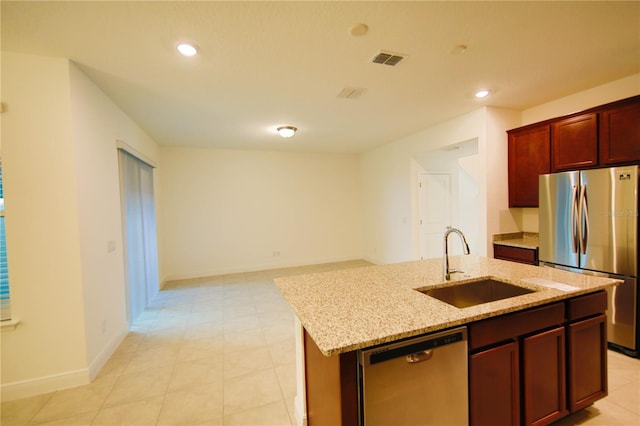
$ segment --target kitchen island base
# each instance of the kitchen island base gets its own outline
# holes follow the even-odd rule
[[[547,425],[588,406],[607,395],[606,292],[599,291],[557,302],[479,321],[468,324],[469,340],[469,424]],[[357,362],[357,350],[326,357],[320,350],[307,332],[303,329],[304,375],[306,384],[307,424],[311,426],[322,425],[360,425]]]

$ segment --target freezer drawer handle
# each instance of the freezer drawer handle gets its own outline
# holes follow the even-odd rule
[[[407,355],[406,358],[407,363],[413,364],[429,360],[433,355],[433,350],[431,349],[432,350],[427,350],[414,353]]]

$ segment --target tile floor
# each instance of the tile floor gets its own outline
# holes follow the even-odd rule
[[[329,264],[231,275],[170,283],[144,313],[96,379],[88,385],[29,398],[1,403],[1,425],[129,425],[136,426],[159,425],[294,425],[293,399],[295,395],[295,371],[293,314],[272,282],[273,277],[366,265],[363,261]],[[560,421],[559,425],[587,424],[593,426],[640,425],[640,361],[609,351],[609,396],[584,410]]]

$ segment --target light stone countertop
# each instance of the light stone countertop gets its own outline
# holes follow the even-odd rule
[[[519,233],[502,234],[494,235],[493,238],[493,244],[529,249],[537,249],[539,245],[539,235],[536,233],[519,232]]]
[[[513,262],[474,256],[455,256],[450,258],[450,267],[464,270],[465,274],[452,274],[452,281],[444,281],[442,275],[442,259],[432,259],[278,278],[274,281],[300,321],[324,355],[330,356],[443,329],[596,291],[620,284],[620,280],[583,275],[546,267],[531,266]],[[524,295],[465,308],[458,308],[414,290],[444,286],[476,280],[483,277],[491,277],[538,291]],[[565,291],[521,281],[534,278],[570,285],[577,288]]]

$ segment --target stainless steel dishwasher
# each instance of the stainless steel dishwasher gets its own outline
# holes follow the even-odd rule
[[[423,426],[434,425],[468,425],[468,386],[467,333],[466,326],[359,351],[358,356],[359,370],[360,423],[365,426],[386,425],[400,426],[419,425]]]

